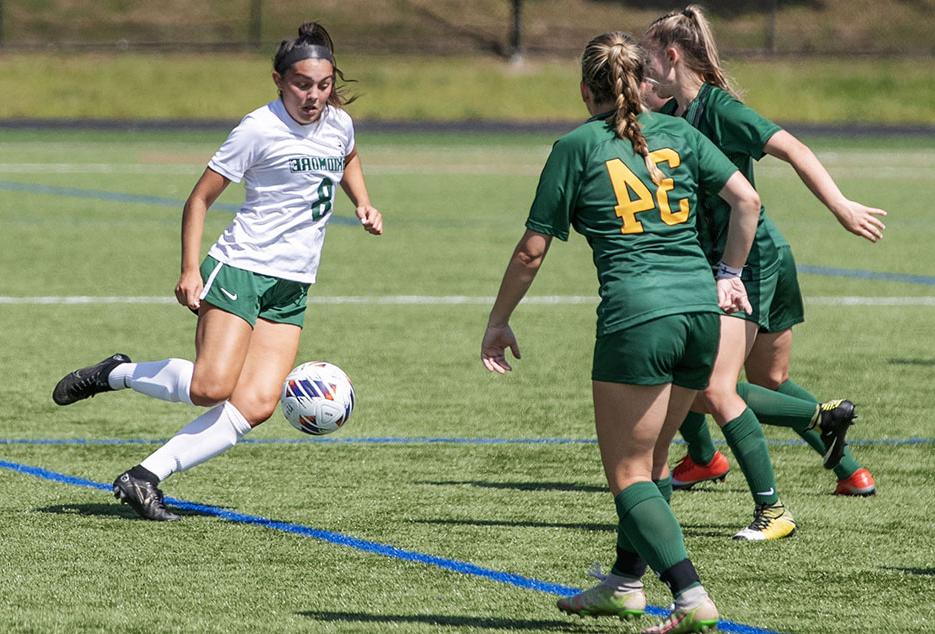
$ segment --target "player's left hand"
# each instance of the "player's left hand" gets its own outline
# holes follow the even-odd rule
[[[731,277],[716,280],[718,303],[720,308],[727,313],[742,311],[748,314],[752,313],[752,307],[750,303],[743,283],[739,277]]]
[[[481,350],[481,360],[488,371],[504,374],[512,369],[506,358],[505,352],[508,347],[517,359],[521,358],[519,347],[515,337],[509,325],[499,326],[492,326],[488,325],[483,338]]]
[[[382,235],[383,231],[383,227],[382,214],[375,208],[369,205],[361,205],[356,208],[355,213],[365,230],[374,235]]]
[[[886,216],[887,212],[881,209],[871,208],[854,201],[847,200],[844,208],[837,216],[840,223],[850,232],[872,242],[876,242],[882,238],[885,225],[878,216]]]

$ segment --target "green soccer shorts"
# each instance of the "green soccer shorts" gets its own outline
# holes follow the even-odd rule
[[[658,385],[670,383],[689,389],[700,390],[707,387],[717,353],[720,335],[720,316],[713,311],[664,316],[599,337],[595,343],[591,380],[638,385]]]
[[[798,283],[796,265],[790,246],[784,246],[779,248],[781,262],[775,292],[769,310],[767,328],[761,327],[760,332],[769,333],[778,333],[804,322],[804,305],[800,287]]]
[[[797,324],[804,322],[804,311],[803,300],[797,278],[795,261],[789,246],[779,247],[779,266],[769,275],[756,279],[743,279],[752,310],[750,314],[739,312],[731,313],[731,317],[736,317],[757,323],[760,333],[777,333],[788,329]]]
[[[279,278],[252,272],[222,263],[208,255],[201,265],[200,270],[204,285],[201,299],[227,312],[242,318],[254,327],[258,318],[273,322],[290,324],[303,327],[309,284]]]

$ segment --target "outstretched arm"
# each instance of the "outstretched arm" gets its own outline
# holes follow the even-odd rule
[[[790,164],[795,170],[801,179],[817,198],[830,210],[845,229],[872,242],[882,239],[885,226],[878,216],[884,216],[888,213],[881,209],[871,208],[846,198],[841,192],[828,172],[816,156],[808,147],[786,131],[780,130],[769,139],[764,147],[765,152]]]
[[[530,287],[546,255],[551,242],[552,237],[527,229],[516,247],[505,272],[496,300],[490,314],[485,334],[482,342],[481,359],[488,370],[503,374],[512,369],[506,358],[505,349],[509,347],[516,358],[520,358],[520,350],[508,322],[513,312]]]
[[[355,213],[365,230],[374,235],[382,235],[383,229],[382,214],[375,208],[371,204],[365,183],[359,156],[355,148],[346,158],[344,174],[341,183],[343,189],[355,206]]]

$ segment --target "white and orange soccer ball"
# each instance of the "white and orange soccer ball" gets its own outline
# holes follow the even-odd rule
[[[281,398],[281,409],[286,419],[298,430],[313,435],[322,435],[332,433],[344,425],[349,419],[354,409],[356,396],[352,382],[340,368],[327,362],[307,362],[296,367],[285,379]]]

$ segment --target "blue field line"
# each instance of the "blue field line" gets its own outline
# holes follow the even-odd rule
[[[597,440],[590,438],[481,438],[458,437],[310,437],[306,438],[243,438],[238,444],[275,445],[312,444],[364,444],[387,445],[452,444],[459,445],[595,445]],[[34,439],[0,438],[0,445],[154,445],[166,443],[167,438],[157,439],[93,439],[85,438],[45,439]],[[905,438],[862,439],[848,439],[848,445],[857,446],[911,446],[935,444],[935,438],[927,437],[909,437]],[[767,439],[768,444],[776,446],[806,446],[802,439]],[[720,445],[727,444],[723,439],[715,439],[714,443]],[[675,439],[673,444],[684,445],[685,441],[681,439]]]
[[[171,207],[181,209],[186,201],[173,198],[90,189],[54,186],[30,183],[23,183],[12,181],[0,181],[0,190],[19,191],[34,193],[71,197],[86,198],[110,202],[137,203]],[[228,203],[215,202],[210,209],[214,211],[238,212],[241,206]],[[338,224],[351,225],[359,225],[358,220],[335,215],[329,222]]]
[[[901,274],[829,267],[806,265],[797,265],[797,271],[802,273],[836,277],[842,277],[881,281],[891,281],[922,285],[935,286],[935,277],[909,274]]]
[[[579,588],[557,584],[520,575],[493,570],[469,563],[422,553],[334,532],[294,523],[277,521],[259,516],[241,513],[213,506],[191,502],[166,496],[165,502],[175,507],[237,523],[252,525],[297,535],[386,557],[432,566],[461,574],[474,576],[516,587],[559,596],[570,596],[579,592]],[[67,475],[37,467],[0,460],[0,468],[64,484],[111,492],[112,485]],[[717,624],[722,630],[742,634],[779,634],[774,631],[727,621],[721,621]],[[646,612],[652,616],[664,616],[668,614],[668,610],[654,606],[647,606]]]

